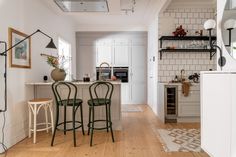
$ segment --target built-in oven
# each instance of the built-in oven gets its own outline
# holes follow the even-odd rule
[[[127,83],[129,80],[129,68],[127,67],[113,67],[113,75],[118,79],[122,81],[120,82]]]
[[[110,67],[96,67],[96,79],[99,80],[109,80],[111,77],[112,71]]]

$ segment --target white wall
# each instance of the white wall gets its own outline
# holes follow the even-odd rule
[[[158,63],[158,18],[154,18],[154,20],[150,23],[148,31],[148,55],[147,59],[148,67],[148,72],[147,76],[148,84],[148,90],[147,88],[148,94],[148,104],[152,109],[155,114],[158,114],[157,99],[157,81],[158,69],[157,65],[158,67],[157,61]],[[155,60],[153,60],[153,57],[155,57]]]
[[[46,64],[46,59],[40,56],[40,53],[50,53],[54,51],[44,49],[49,40],[48,38],[40,34],[38,34],[33,36],[31,40],[32,46],[32,69],[22,69],[12,68],[8,67],[8,110],[6,115],[7,117],[5,133],[5,138],[7,146],[9,147],[15,144],[27,136],[28,122],[28,115],[27,100],[33,98],[33,92],[32,87],[27,87],[24,82],[31,82],[42,81],[43,76],[46,75],[50,76],[51,68]],[[60,17],[45,7],[43,3],[38,0],[0,0],[0,35],[1,33],[0,40],[8,41],[8,27],[11,27],[23,32],[29,34],[33,32],[38,29],[40,29],[54,38],[56,44],[58,43],[57,39],[59,36],[66,40],[72,44],[72,58],[76,59],[75,54],[75,37],[74,24],[68,18],[64,17]],[[1,86],[0,107],[3,108],[3,98],[2,94],[3,86],[3,79],[2,75],[3,71],[3,56],[0,59],[1,64],[0,75]],[[0,125],[2,127],[2,114],[1,112]],[[73,68],[75,74],[75,65]],[[1,45],[1,52],[3,49]]]
[[[231,57],[226,50],[225,46],[223,46],[222,39],[221,27],[222,27],[221,23],[223,15],[225,3],[226,3],[226,0],[217,0],[217,31],[218,45],[222,48],[223,52],[223,55],[226,59],[226,64],[223,68],[224,71],[235,71],[236,69],[236,60]],[[218,70],[220,70],[219,66],[218,65]],[[219,54],[218,55],[219,57]]]

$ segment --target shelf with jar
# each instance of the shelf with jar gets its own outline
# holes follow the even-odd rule
[[[209,52],[210,56],[210,61],[214,55],[215,55],[216,51],[215,49],[211,49],[208,47],[209,43],[208,44],[209,38],[208,36],[162,36],[159,38],[160,44],[160,51],[159,49],[160,55],[160,59],[162,59],[162,54],[165,52],[204,52]],[[211,40],[214,41],[216,41],[216,37],[214,35]],[[163,41],[170,41],[166,44],[164,44]]]

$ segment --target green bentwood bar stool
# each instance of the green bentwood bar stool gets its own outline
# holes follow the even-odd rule
[[[51,147],[52,145],[53,147],[55,135],[57,130],[61,130],[64,131],[64,135],[66,135],[66,131],[73,131],[74,145],[75,148],[76,146],[76,129],[81,128],[82,128],[82,132],[84,136],[83,116],[82,104],[83,102],[82,100],[77,98],[77,87],[73,84],[69,82],[56,82],[52,84],[52,90],[54,94],[56,102],[56,120],[55,127],[51,143]],[[67,115],[67,109],[68,107],[72,108],[72,122],[71,120],[69,121],[65,118],[67,118],[66,113]],[[60,112],[59,111],[60,108],[64,108],[64,121],[59,123]],[[80,109],[80,117],[81,121],[76,121],[75,116],[76,118],[76,113],[78,109],[79,107]],[[72,124],[72,128],[67,128],[67,124]],[[63,125],[64,125],[64,129],[59,129],[59,126]]]
[[[93,134],[94,130],[107,130],[107,132],[111,131],[112,140],[114,143],[114,137],[112,128],[111,113],[111,99],[113,92],[113,84],[112,84],[109,82],[98,81],[89,86],[90,100],[88,100],[89,110],[89,114],[88,133],[89,136],[91,130],[90,146],[92,146],[93,138]],[[106,118],[105,120],[97,119],[95,121],[95,108],[99,107],[103,106],[104,106],[106,111]],[[105,127],[96,127],[93,125],[97,122],[103,122],[105,123]]]

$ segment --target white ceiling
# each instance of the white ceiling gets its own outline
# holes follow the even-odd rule
[[[85,29],[90,27],[93,26],[96,30],[96,27],[105,26],[118,27],[131,26],[142,27],[146,27],[157,12],[159,10],[164,9],[162,8],[171,2],[172,7],[174,5],[185,6],[185,4],[195,4],[191,6],[195,6],[198,4],[204,6],[205,4],[212,5],[217,0],[136,0],[135,11],[134,13],[129,12],[127,16],[124,11],[121,11],[121,9],[126,9],[130,8],[132,0],[108,0],[109,12],[107,13],[103,13],[99,12],[95,13],[90,13],[86,12],[82,13],[68,13],[62,12],[60,8],[55,4],[53,0],[42,0],[47,7],[52,10],[56,13],[60,15],[65,16],[74,20],[78,26],[79,27],[84,27]]]
[[[130,8],[132,0],[108,0],[109,9],[109,13],[85,13],[87,12],[81,13],[68,13],[62,12],[58,6],[52,1],[54,0],[43,0],[47,6],[48,7],[52,10],[58,14],[71,17],[71,18],[75,20],[78,25],[111,25],[115,26],[126,25],[147,25],[148,21],[148,19],[156,13],[159,8],[161,2],[165,1],[167,0],[136,0],[135,11],[134,13],[129,12],[127,16],[124,11],[121,11],[121,9],[126,9]]]

